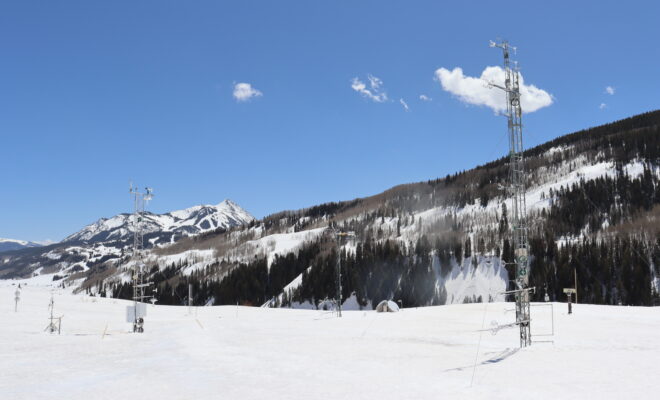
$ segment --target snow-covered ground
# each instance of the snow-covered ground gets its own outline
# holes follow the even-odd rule
[[[660,392],[660,380],[652,379],[660,359],[660,308],[646,308],[576,305],[574,315],[566,315],[566,304],[554,304],[555,337],[537,337],[554,343],[539,343],[519,351],[516,329],[503,329],[496,336],[487,331],[493,320],[503,325],[513,320],[512,304],[504,303],[454,305],[404,310],[398,313],[383,314],[348,310],[340,320],[328,312],[227,306],[194,308],[190,314],[185,307],[149,306],[144,335],[129,333],[130,325],[125,322],[125,301],[88,297],[61,292],[55,295],[55,315],[63,315],[62,335],[45,334],[50,290],[33,281],[22,289],[18,312],[14,312],[14,287],[11,281],[0,281],[0,399],[266,399],[436,399],[440,398],[493,399],[519,397],[576,399],[581,398],[651,398]],[[533,307],[533,332],[542,333],[550,331],[550,307]]]

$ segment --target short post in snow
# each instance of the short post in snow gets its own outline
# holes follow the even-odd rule
[[[17,288],[15,292],[15,312],[17,312],[17,306],[20,299],[20,289]]]
[[[568,302],[568,314],[572,314],[572,294],[576,293],[576,289],[574,288],[565,288],[564,287],[563,292],[567,294]]]

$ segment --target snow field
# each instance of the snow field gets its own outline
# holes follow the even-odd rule
[[[0,307],[0,399],[108,399],[129,398],[152,399],[252,399],[275,398],[300,399],[418,399],[457,398],[494,399],[525,395],[537,398],[646,398],[660,390],[659,380],[649,379],[660,358],[660,308],[645,308],[577,305],[569,317],[565,304],[554,303],[555,344],[539,343],[518,351],[517,329],[502,329],[496,336],[486,331],[493,320],[502,325],[513,321],[512,303],[472,304],[406,309],[398,313],[346,311],[341,319],[328,312],[301,310],[252,308],[231,306],[194,308],[189,315],[186,307],[148,306],[144,334],[132,334],[125,318],[126,301],[60,293],[55,295],[55,315],[64,315],[62,336],[45,334],[50,289],[30,284],[22,290],[19,312],[13,313],[15,288],[10,281],[0,281]],[[533,332],[550,331],[549,307],[532,308]],[[478,364],[472,380],[475,356]]]

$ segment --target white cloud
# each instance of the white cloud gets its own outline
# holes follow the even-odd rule
[[[368,79],[372,88],[375,90],[379,90],[382,85],[382,80],[376,77],[369,74],[368,77]]]
[[[599,109],[603,110],[603,109],[607,108],[607,104],[606,103],[602,103],[599,105]]]
[[[432,101],[432,98],[429,97],[424,94],[421,94],[419,97],[420,100],[425,101]]]
[[[496,88],[489,89],[486,82],[492,82],[499,85],[504,86],[505,71],[499,66],[490,66],[485,68],[480,77],[464,76],[462,69],[457,67],[452,70],[441,68],[435,71],[436,79],[440,81],[442,88],[456,96],[464,103],[486,106],[497,112],[503,112],[507,108],[505,92]],[[521,106],[524,113],[530,113],[553,104],[553,98],[551,94],[533,85],[526,85],[522,75],[520,75]]]
[[[351,88],[365,97],[373,101],[378,102],[384,102],[388,100],[387,94],[382,87],[384,82],[378,78],[369,74],[368,76],[369,86],[360,80],[356,77],[352,79],[351,84]]]
[[[401,98],[399,100],[400,103],[403,107],[406,112],[409,111],[409,107],[407,103]]]
[[[254,89],[250,83],[235,83],[233,91],[233,97],[239,102],[245,102],[255,97],[259,97],[263,96],[263,93],[255,88]]]
[[[607,86],[605,89],[605,93],[609,94],[610,95],[614,95],[615,93],[615,88],[611,86]]]

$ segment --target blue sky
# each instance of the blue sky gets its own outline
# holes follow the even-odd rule
[[[431,179],[487,162],[506,153],[506,121],[487,106],[468,104],[459,95],[445,90],[435,71],[460,67],[465,77],[479,77],[487,66],[501,65],[501,52],[488,48],[489,39],[506,38],[519,49],[516,56],[526,82],[552,96],[552,104],[524,116],[526,146],[532,146],[569,132],[660,108],[659,7],[656,2],[508,2],[510,15],[493,2],[388,1],[67,1],[49,2],[24,0],[0,4],[0,168],[3,184],[0,199],[0,237],[34,240],[58,240],[101,217],[129,211],[128,180],[154,187],[156,196],[149,209],[158,213],[231,198],[259,218],[278,211],[374,194],[400,183]],[[256,94],[241,101],[233,96],[235,85],[242,83],[243,95]],[[383,82],[372,91],[370,76]],[[353,89],[355,81],[365,85],[362,93]]]

